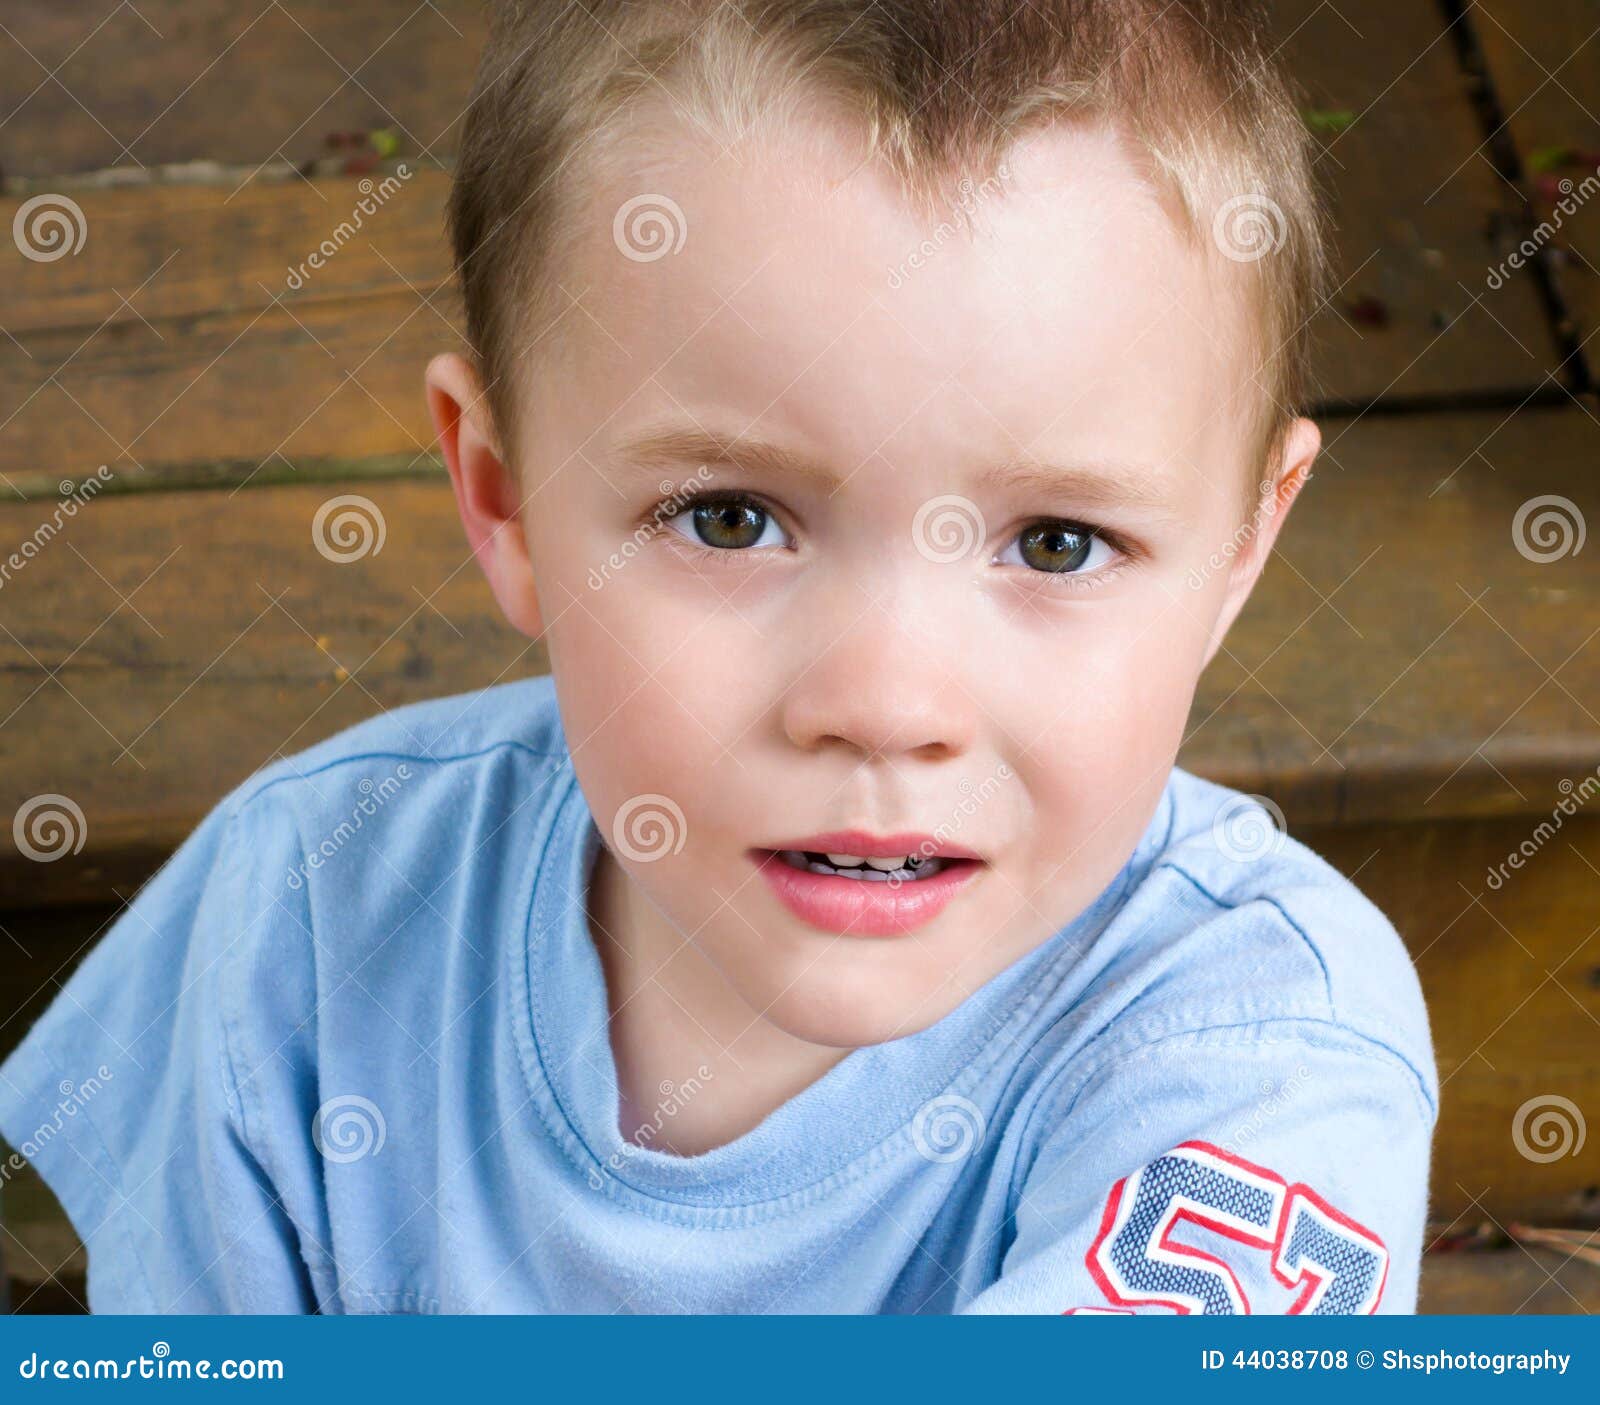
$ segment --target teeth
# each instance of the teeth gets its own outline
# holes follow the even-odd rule
[[[833,853],[816,856],[801,851],[785,850],[780,855],[790,866],[824,875],[846,876],[857,881],[884,882],[893,877],[900,881],[913,881],[932,876],[943,867],[943,860],[918,856],[872,857]]]
[[[881,872],[893,872],[908,866],[909,856],[881,857],[868,857],[837,853],[828,853],[824,856],[830,864],[837,868],[851,868],[868,867]]]

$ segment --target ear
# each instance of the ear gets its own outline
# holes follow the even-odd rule
[[[537,638],[543,627],[536,595],[529,551],[520,515],[520,494],[515,472],[502,458],[476,374],[468,361],[456,352],[436,355],[426,367],[425,384],[429,410],[448,471],[466,537],[506,619],[522,634]]]
[[[1321,445],[1320,431],[1310,419],[1296,418],[1284,434],[1272,468],[1271,485],[1259,494],[1254,519],[1239,529],[1240,545],[1230,568],[1228,589],[1204,657],[1208,665],[1256,584],[1291,507],[1308,477]]]

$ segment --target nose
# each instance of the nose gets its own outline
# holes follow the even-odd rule
[[[831,604],[813,599],[806,604],[807,628],[796,633],[818,639],[821,645],[800,666],[782,702],[783,729],[793,745],[809,752],[836,748],[855,753],[860,759],[908,757],[935,761],[963,755],[974,745],[979,711],[962,672],[962,652],[954,628],[940,629],[940,617],[923,598],[919,611],[881,597],[876,604],[859,592],[837,592]],[[942,623],[952,627],[956,621],[945,615]]]

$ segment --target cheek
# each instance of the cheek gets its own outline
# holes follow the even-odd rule
[[[1036,633],[1027,652],[1034,661],[1029,671],[1037,686],[1004,688],[993,704],[998,714],[1016,718],[1012,733],[1024,749],[1020,765],[1044,826],[1086,848],[1120,843],[1129,824],[1137,828],[1141,804],[1157,795],[1183,737],[1213,609],[1199,597],[1174,599],[1170,582],[1165,589],[1130,595],[1103,610],[1094,605],[1076,619],[1058,621],[1046,635]]]
[[[581,571],[566,598],[579,597],[549,628],[549,647],[570,742],[583,745],[574,762],[596,809],[614,809],[640,793],[654,792],[671,798],[687,816],[692,831],[717,818],[717,798],[738,774],[739,739],[750,740],[765,708],[770,705],[770,663],[762,654],[763,642],[731,607],[708,608],[708,600],[686,601],[683,583],[664,580],[642,556],[625,564],[594,590],[584,584]]]

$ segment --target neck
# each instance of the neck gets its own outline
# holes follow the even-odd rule
[[[611,1044],[618,1082],[620,1134],[637,1145],[680,1155],[702,1154],[748,1133],[766,1116],[826,1073],[849,1050],[809,1043],[774,1027],[749,1006],[701,953],[642,894],[604,844],[596,858],[588,895],[588,923],[606,977]]]

